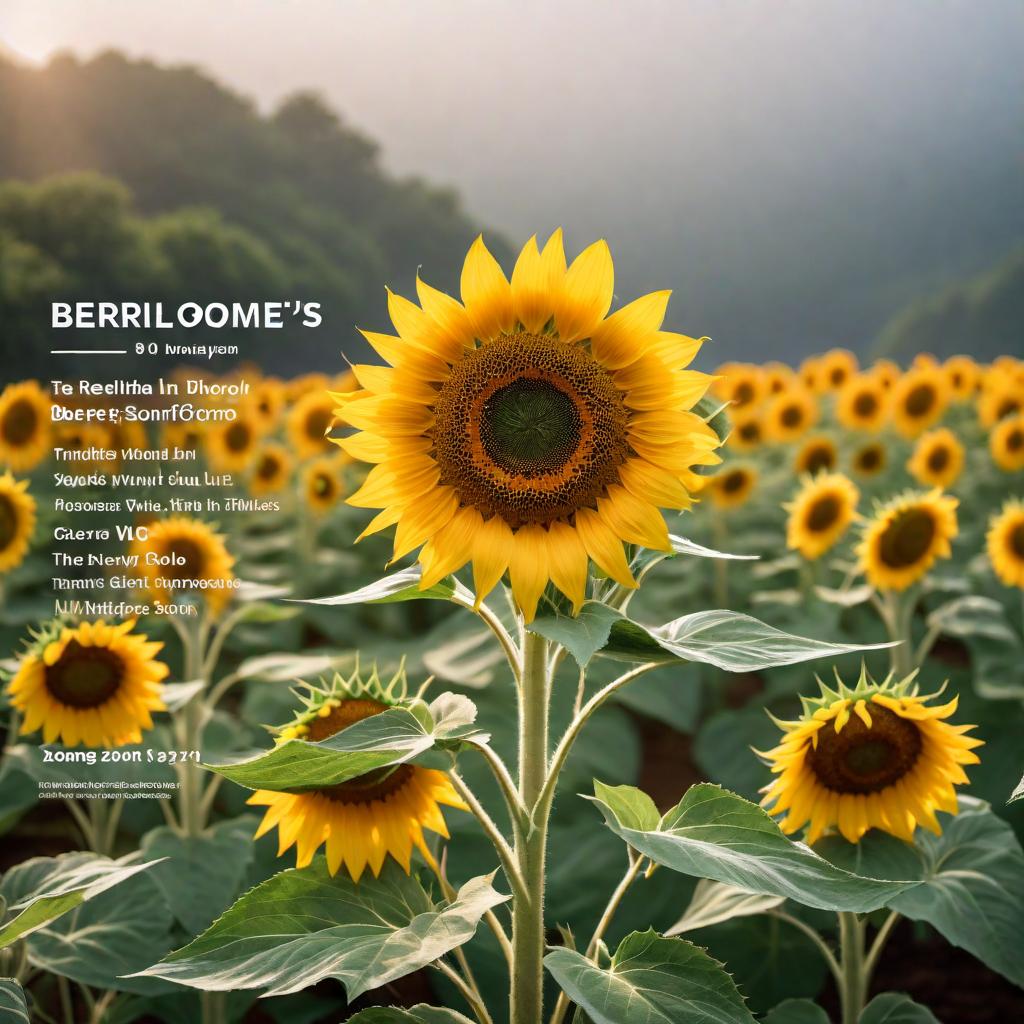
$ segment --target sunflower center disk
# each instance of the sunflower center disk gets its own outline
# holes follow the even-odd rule
[[[106,702],[119,690],[124,672],[124,664],[117,654],[105,648],[83,646],[76,640],[70,640],[59,659],[45,670],[45,684],[50,693],[64,705],[83,709],[96,707]]]
[[[228,430],[225,437],[226,445],[232,452],[241,452],[246,450],[249,446],[251,439],[251,433],[249,428],[246,424],[235,422]]]
[[[195,579],[201,578],[203,574],[204,556],[199,546],[191,540],[184,538],[176,538],[169,546],[169,554],[185,560],[175,567],[180,570],[181,577]]]
[[[530,523],[549,523],[595,504],[609,485],[618,481],[618,470],[630,454],[627,436],[628,415],[611,375],[584,349],[546,336],[519,332],[504,335],[469,354],[453,368],[435,403],[434,456],[441,470],[441,484],[454,487],[463,505],[475,508],[486,518],[497,515],[514,528]]]
[[[808,763],[819,780],[826,788],[839,793],[864,794],[878,792],[899,781],[913,768],[922,750],[921,734],[913,723],[872,702],[870,706],[871,728],[858,717],[852,717],[837,735],[830,722],[818,732],[818,747],[808,752]]]
[[[887,566],[897,569],[915,565],[929,550],[935,535],[936,529],[934,520],[927,512],[921,509],[912,508],[905,511],[897,516],[882,535],[879,550],[879,557]]]
[[[809,530],[817,532],[825,531],[835,523],[839,516],[841,509],[840,500],[831,494],[820,499],[812,505],[808,515],[806,525]]]
[[[4,439],[9,443],[16,446],[22,445],[31,440],[37,430],[38,418],[36,410],[28,400],[21,399],[12,404],[3,420],[2,429]]]
[[[783,425],[788,428],[793,428],[799,426],[803,420],[803,414],[801,409],[796,406],[788,406],[782,411],[780,419]]]
[[[873,416],[877,409],[877,400],[874,395],[867,393],[862,393],[856,396],[854,407],[857,414],[863,417]]]
[[[0,495],[0,551],[5,550],[14,540],[17,534],[18,518],[16,510],[10,499],[5,495]]]
[[[268,481],[273,480],[277,473],[279,468],[279,464],[276,458],[272,456],[264,456],[260,462],[257,471],[257,476],[262,480]]]
[[[927,461],[928,466],[931,471],[937,473],[941,472],[946,469],[950,461],[951,453],[946,447],[939,447],[930,452]]]
[[[1024,522],[1017,524],[1010,533],[1009,538],[1009,546],[1016,558],[1024,559]],[[3,540],[2,527],[0,527],[0,547],[3,547]]]
[[[913,417],[922,417],[931,411],[935,401],[935,392],[930,385],[921,384],[913,388],[907,395],[905,402],[906,412]]]

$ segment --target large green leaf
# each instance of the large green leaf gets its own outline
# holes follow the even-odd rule
[[[834,643],[788,634],[745,614],[727,610],[708,610],[684,616],[659,627],[650,628],[625,618],[613,623],[604,653],[629,661],[661,661],[677,659],[707,663],[731,672],[744,672],[798,663],[819,658],[834,658],[844,654],[891,645],[861,645]]]
[[[1006,620],[1003,605],[994,599],[976,594],[969,594],[954,598],[931,612],[926,619],[929,627],[946,635],[961,638],[980,638],[1012,643],[1016,642],[1016,634]]]
[[[570,999],[582,1008],[595,1024],[736,1024],[755,1024],[733,980],[720,964],[700,949],[685,940],[663,937],[651,930],[629,934],[620,944],[607,968],[601,967],[574,950],[562,948],[547,954],[544,963]]]
[[[632,787],[609,787],[596,782],[594,800],[601,809],[610,828],[636,850],[658,863],[683,874],[720,881],[758,894],[780,896],[818,909],[867,913],[886,905],[898,894],[917,884],[913,881],[895,881],[863,876],[838,868],[802,843],[790,841],[763,809],[715,785],[702,784],[691,787],[678,805],[661,816],[650,797]]]
[[[831,1024],[825,1011],[810,1000],[802,999],[790,999],[784,1001],[773,1008],[764,1018],[762,1024]]]
[[[1021,936],[1024,932],[1024,853],[1010,826],[997,817],[985,802],[961,796],[961,814],[954,816],[940,815],[943,831],[940,837],[918,828],[913,846],[874,830],[855,845],[836,837],[830,837],[815,846],[824,856],[841,865],[890,877],[921,878],[921,884],[896,895],[888,905],[910,919],[928,922],[952,944],[962,947],[1016,984],[1024,986],[1024,959],[1021,955]]]
[[[551,613],[538,616],[529,627],[531,631],[563,646],[572,656],[580,667],[586,667],[593,656],[607,644],[613,624],[621,619],[621,613],[608,605],[594,601],[588,601],[583,605],[578,616]]]
[[[338,784],[379,769],[413,760],[440,745],[453,746],[469,739],[484,741],[487,737],[474,731],[475,707],[465,696],[447,693],[439,696],[430,706],[414,704],[408,708],[393,708],[357,722],[320,742],[292,739],[259,754],[238,761],[206,767],[249,789],[295,790],[315,789]]]
[[[863,1011],[857,1024],[940,1024],[936,1017],[925,1007],[915,1002],[904,993],[885,993],[874,998]]]
[[[8,978],[0,978],[0,1024],[30,1024],[30,1019],[24,992],[16,980]]]
[[[9,915],[15,915],[0,928],[0,949],[20,938],[24,938],[56,919],[138,873],[151,868],[151,862],[141,863],[131,857],[115,860],[88,853],[68,853],[55,858],[33,858],[11,869],[0,883],[0,895],[5,900]]]
[[[451,1009],[432,1007],[421,1004],[407,1009],[392,1007],[375,1007],[364,1010],[349,1018],[348,1024],[473,1024],[468,1018]]]
[[[477,877],[463,885],[453,903],[436,907],[420,883],[389,861],[380,877],[355,883],[345,876],[331,877],[322,855],[307,870],[285,870],[248,892],[201,936],[142,973],[204,990],[265,989],[268,996],[297,992],[331,976],[343,982],[350,1000],[426,966],[473,937],[482,914],[507,899],[492,888],[492,876]]]
[[[448,577],[431,587],[424,590],[419,589],[421,570],[418,564],[376,581],[355,591],[329,597],[303,600],[297,603],[333,606],[342,605],[390,603],[421,599],[450,600],[457,593],[464,598],[472,599],[473,595],[453,577]]]

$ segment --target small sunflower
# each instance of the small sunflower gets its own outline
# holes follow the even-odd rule
[[[258,421],[261,433],[266,434],[275,428],[282,414],[286,401],[284,384],[275,378],[263,378],[253,385],[249,398],[253,415]]]
[[[270,442],[262,445],[257,451],[253,460],[248,482],[250,492],[255,496],[280,492],[286,485],[291,475],[292,467],[292,457],[284,445],[274,442]]]
[[[827,473],[804,479],[800,490],[792,502],[784,506],[788,512],[787,531],[787,546],[810,560],[817,560],[835,545],[855,518],[860,491],[847,477],[839,473]]]
[[[764,425],[763,416],[755,411],[738,412],[732,416],[732,428],[728,438],[728,446],[738,451],[750,451],[760,446],[764,440]]]
[[[51,418],[49,401],[38,383],[32,380],[10,384],[0,394],[0,462],[16,472],[32,470],[50,451]]]
[[[169,421],[161,425],[161,444],[170,449],[173,455],[173,449],[177,448],[183,451],[196,451],[203,442],[204,428],[196,422],[186,422]]]
[[[783,393],[792,387],[797,383],[797,375],[791,367],[781,362],[774,361],[764,364],[763,375],[766,395],[770,396]]]
[[[332,449],[329,433],[334,422],[334,409],[336,402],[326,390],[306,392],[299,397],[288,414],[286,424],[288,437],[294,452],[301,461],[329,453]]]
[[[836,348],[829,351],[820,358],[819,367],[819,384],[828,390],[839,391],[857,372],[859,367],[857,358],[853,353],[845,349]]]
[[[606,242],[593,243],[567,268],[559,230],[540,251],[534,238],[522,249],[510,282],[479,237],[469,250],[462,273],[462,303],[418,281],[420,306],[389,292],[389,311],[400,337],[365,333],[365,337],[391,366],[361,365],[352,369],[363,390],[338,396],[337,419],[360,431],[338,442],[354,458],[376,464],[349,504],[381,510],[365,533],[396,525],[394,559],[420,548],[423,588],[472,562],[476,595],[481,601],[508,571],[515,600],[529,622],[549,579],[578,609],[584,600],[589,559],[624,586],[634,587],[622,543],[668,551],[668,531],[660,508],[686,509],[700,481],[693,467],[717,464],[718,435],[692,409],[712,384],[709,375],[686,369],[703,342],[661,330],[669,292],[650,293],[607,316],[613,293],[613,264]]]
[[[728,363],[722,365],[715,370],[714,394],[725,402],[729,402],[733,411],[753,409],[767,393],[767,381],[760,367],[746,363]]]
[[[1007,472],[1014,472],[1024,469],[1024,414],[1009,417],[998,422],[989,437],[989,448],[993,459],[1000,468]]]
[[[143,730],[152,728],[152,712],[166,709],[161,698],[161,681],[168,675],[168,667],[155,657],[164,644],[148,641],[145,635],[134,633],[135,619],[116,625],[100,621],[83,623],[75,627],[55,627],[55,632],[42,634],[23,657],[8,687],[11,703],[25,716],[20,731],[26,735],[42,729],[45,744],[60,740],[71,747],[83,742],[87,747],[109,747],[141,742]]]
[[[207,429],[204,440],[207,457],[212,467],[221,472],[242,472],[250,466],[256,453],[261,433],[260,421],[249,404],[242,404],[235,408],[236,415],[234,419],[216,423]]]
[[[808,474],[812,476],[820,472],[833,470],[837,463],[837,451],[835,443],[829,438],[821,435],[807,439],[799,449],[794,460],[794,469],[797,475]]]
[[[827,390],[820,357],[810,356],[802,362],[797,372],[800,382],[806,389],[815,394]]]
[[[859,447],[853,454],[851,458],[852,471],[858,476],[866,478],[876,476],[885,470],[888,461],[886,445],[877,441],[872,441]]]
[[[327,455],[310,461],[303,470],[303,493],[307,506],[316,513],[324,513],[334,507],[342,497],[343,485],[337,460]]]
[[[879,359],[870,367],[869,371],[875,378],[884,390],[890,391],[901,377],[902,372],[898,364],[888,359]]]
[[[950,541],[958,534],[957,499],[943,494],[937,489],[930,492],[908,492],[878,507],[875,516],[868,522],[858,553],[861,567],[870,583],[879,590],[903,591],[926,574],[938,558],[949,558],[952,554]]]
[[[36,502],[28,492],[28,481],[17,481],[9,471],[0,475],[0,573],[8,572],[20,565],[28,551],[31,538],[36,522]]]
[[[139,572],[147,579],[149,592],[160,605],[172,604],[176,594],[192,594],[204,598],[213,614],[218,614],[230,599],[234,583],[232,568],[234,560],[226,549],[223,538],[206,523],[187,517],[172,517],[154,522],[148,526],[148,537],[135,540],[132,552],[139,555]]]
[[[752,465],[728,465],[709,478],[708,490],[712,503],[719,508],[735,508],[745,504],[752,494],[758,480],[758,472]]]
[[[949,399],[949,385],[943,372],[938,368],[922,363],[911,369],[895,384],[892,394],[892,415],[896,428],[904,437],[913,438],[936,423],[943,415]]]
[[[796,440],[802,436],[816,423],[819,412],[817,399],[811,391],[802,385],[797,385],[775,396],[768,404],[764,419],[766,436],[776,443],[787,443]]]
[[[254,837],[258,839],[277,826],[279,834],[278,857],[296,845],[297,868],[306,867],[323,844],[332,876],[343,867],[357,883],[368,867],[378,877],[389,854],[409,874],[414,845],[431,866],[435,862],[422,834],[424,827],[447,838],[449,834],[439,805],[468,810],[444,772],[403,762],[321,789],[285,792],[256,790],[247,803],[268,808]],[[347,680],[337,676],[332,683],[312,688],[294,722],[279,732],[277,743],[322,741],[357,722],[399,706],[408,706],[403,673],[384,685],[375,674],[364,683],[356,672]]]
[[[949,428],[941,428],[924,434],[917,441],[912,456],[908,462],[907,469],[916,480],[923,485],[945,489],[950,487],[959,477],[963,468],[965,456],[964,446]]]
[[[981,369],[973,359],[964,355],[949,357],[943,365],[943,370],[947,378],[952,396],[955,400],[963,400],[973,397],[981,383]]]
[[[1000,378],[997,382],[987,384],[978,400],[978,415],[982,424],[992,430],[1005,419],[1017,416],[1024,412],[1024,389],[1015,381]]]
[[[774,815],[786,813],[779,825],[789,835],[807,827],[807,842],[813,844],[828,831],[836,828],[848,842],[857,843],[870,829],[878,829],[910,842],[918,825],[938,835],[942,830],[935,811],[957,814],[958,806],[955,786],[969,782],[963,766],[980,763],[975,750],[983,741],[965,735],[975,726],[950,724],[947,720],[956,712],[958,698],[941,705],[929,704],[938,694],[920,695],[913,675],[901,681],[874,682],[863,670],[855,687],[849,688],[837,679],[836,690],[819,683],[822,692],[818,698],[802,698],[803,714],[797,721],[777,722],[785,734],[778,746],[760,755],[777,778],[763,790],[762,804]]]
[[[1013,499],[1005,503],[1000,513],[993,517],[986,538],[988,555],[996,575],[1007,586],[1024,587],[1024,501]]]
[[[885,424],[888,414],[888,394],[876,377],[869,372],[855,375],[849,378],[839,391],[836,402],[836,415],[840,423],[849,429],[876,432]]]

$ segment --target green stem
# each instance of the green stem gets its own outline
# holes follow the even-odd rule
[[[545,865],[547,834],[547,808],[537,808],[547,778],[549,697],[548,644],[542,637],[527,631],[523,645],[523,660],[519,691],[519,796],[534,817],[526,830],[517,830],[515,854],[527,893],[514,900],[512,928],[513,969],[510,1002],[510,1024],[539,1024],[543,1015],[543,960],[545,939],[544,918]]]
[[[893,591],[886,591],[883,596],[882,615],[890,640],[897,644],[890,649],[890,666],[897,679],[905,678],[917,667],[912,640],[912,624],[914,601],[905,594]]]
[[[179,819],[182,831],[187,836],[197,836],[202,833],[204,826],[202,809],[203,801],[203,782],[199,765],[191,760],[186,760],[178,765],[179,789]],[[203,694],[196,694],[176,716],[176,734],[181,752],[200,748],[201,734],[206,705]],[[185,659],[185,678],[191,681],[203,677],[204,659],[204,644],[200,636],[190,631],[188,626],[182,623],[178,629],[183,644]]]
[[[868,981],[865,970],[864,937],[864,924],[854,912],[839,912],[840,933],[841,969],[840,1000],[842,1016],[842,1024],[857,1024],[866,1003]]]

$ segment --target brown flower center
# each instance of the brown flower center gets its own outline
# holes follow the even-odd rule
[[[739,469],[735,469],[725,474],[722,479],[721,484],[722,491],[728,494],[734,494],[743,490],[747,486],[748,476],[745,470]]]
[[[2,433],[5,441],[11,445],[17,447],[23,446],[33,439],[37,431],[39,423],[39,416],[36,408],[28,399],[20,398],[12,403],[2,421]]]
[[[900,569],[915,565],[928,553],[936,534],[936,521],[927,510],[917,507],[912,507],[897,513],[881,535],[879,550],[879,556],[882,562],[891,568]]]
[[[835,460],[835,453],[831,446],[824,444],[819,444],[808,448],[804,453],[803,464],[804,470],[813,475],[820,471],[833,468]]]
[[[253,437],[252,430],[246,422],[234,421],[225,432],[225,446],[234,453],[243,453],[250,447]]]
[[[734,403],[738,406],[746,405],[753,401],[755,397],[755,391],[753,385],[748,381],[742,381],[736,388],[733,394]]]
[[[944,446],[940,446],[931,450],[928,455],[926,460],[928,468],[932,473],[941,473],[948,467],[951,461],[951,453],[948,447]]]
[[[276,478],[281,466],[280,460],[276,455],[267,453],[263,455],[258,465],[256,474],[259,479],[265,481],[270,481]]]
[[[175,568],[181,573],[181,578],[196,579],[202,578],[205,559],[203,550],[196,542],[187,538],[175,538],[168,545],[168,554],[185,560],[175,564]]]
[[[878,408],[878,401],[876,396],[870,392],[861,392],[856,395],[853,405],[855,413],[860,417],[864,418],[868,418],[874,415]]]
[[[76,638],[67,643],[57,662],[45,667],[45,686],[54,698],[64,705],[82,709],[98,707],[111,698],[119,689],[123,680],[125,667],[119,655],[104,647],[81,645]]]
[[[806,518],[806,528],[813,532],[823,532],[832,527],[838,519],[843,505],[837,496],[830,494],[821,497],[812,503]]]
[[[1006,440],[1006,447],[1009,452],[1015,452],[1024,447],[1024,430],[1018,429],[1014,429],[1008,433]]]
[[[332,411],[325,406],[312,409],[307,415],[304,424],[307,436],[312,440],[324,443],[326,434],[331,425],[332,419]]]
[[[738,429],[738,433],[741,439],[747,443],[755,443],[761,439],[761,428],[759,423],[755,420],[749,420],[740,425]]]
[[[802,407],[796,404],[792,404],[785,407],[781,412],[780,417],[780,421],[785,428],[792,429],[801,425],[804,419]]]
[[[13,542],[17,536],[19,519],[17,508],[7,494],[0,494],[0,552],[6,550]]]
[[[907,394],[904,401],[904,407],[907,414],[913,418],[922,418],[931,412],[935,404],[937,396],[933,387],[929,384],[919,384],[912,388]]]
[[[1012,554],[1018,559],[1024,560],[1024,519],[1015,525],[1008,534],[1008,546]]]
[[[862,472],[873,472],[877,470],[881,467],[883,459],[883,454],[881,449],[877,446],[871,446],[861,450],[857,456],[857,465]]]

